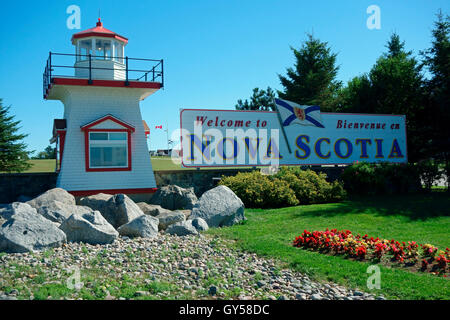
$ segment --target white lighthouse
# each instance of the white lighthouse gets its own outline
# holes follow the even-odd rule
[[[146,141],[148,127],[142,119],[139,102],[163,87],[163,60],[130,58],[126,56],[125,49],[128,39],[105,28],[99,18],[96,27],[72,35],[72,43],[75,47],[75,54],[50,53],[44,73],[44,99],[61,101],[64,105],[64,114],[62,119],[55,119],[51,142],[56,142],[59,153],[57,186],[67,190],[77,197],[99,193],[124,193],[145,198],[157,190]]]

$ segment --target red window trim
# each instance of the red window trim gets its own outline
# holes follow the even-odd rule
[[[59,160],[58,157],[58,151],[57,149],[56,156],[56,161],[57,163],[56,168],[56,172],[60,172],[62,164],[63,155],[64,151],[65,141],[66,133],[66,129],[56,130],[56,147],[58,150],[58,137],[59,139]],[[59,165],[58,167],[58,163],[59,161]]]
[[[135,129],[132,125],[128,124],[113,116],[109,114],[87,124],[82,126],[81,129],[85,134],[85,168],[86,172],[95,172],[128,171],[132,171],[131,142],[131,133],[135,131]],[[89,132],[127,132],[128,162],[128,167],[95,168],[90,168],[89,147]],[[124,129],[101,129],[91,128],[107,120],[110,120],[124,127]]]
[[[94,126],[105,121],[110,120],[120,125],[133,132],[135,131],[135,128],[129,124],[128,124],[109,114],[107,115],[102,117],[87,124],[82,126],[80,130],[102,130],[100,129],[90,129]],[[107,129],[111,131],[118,130],[124,130],[122,129]]]
[[[85,168],[87,172],[97,172],[118,171],[131,171],[132,169],[131,160],[132,162],[131,151],[131,131],[126,129],[88,129],[84,130],[85,134]],[[128,167],[97,168],[91,168],[89,164],[90,164],[89,149],[89,133],[92,132],[100,132],[98,131],[105,132],[128,132],[127,138],[128,158]]]
[[[87,190],[67,191],[70,193],[74,196],[85,196],[94,195],[100,193],[112,194],[112,195],[121,193],[126,194],[136,194],[151,193],[155,193],[157,190],[157,188],[136,188],[134,189],[118,189],[96,190]]]
[[[85,168],[86,172],[98,172],[119,171],[132,171],[131,143],[131,131],[126,129],[88,129],[84,130],[85,136]],[[89,164],[90,164],[89,149],[89,133],[92,132],[100,132],[98,131],[105,132],[128,132],[127,138],[128,158],[128,167],[123,167],[117,168],[119,167],[105,168],[91,168]]]

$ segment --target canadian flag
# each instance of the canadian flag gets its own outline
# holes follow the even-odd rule
[[[162,129],[162,125],[158,125],[160,126],[155,126],[155,129]]]

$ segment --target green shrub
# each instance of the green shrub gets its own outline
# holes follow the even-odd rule
[[[246,207],[257,208],[263,208],[293,206],[299,204],[306,204],[332,202],[340,201],[345,198],[346,193],[343,187],[342,183],[336,181],[332,183],[326,182],[326,174],[322,173],[318,174],[311,170],[302,170],[299,168],[294,168],[282,167],[278,173],[272,176],[266,175],[262,175],[259,171],[255,171],[248,173],[239,173],[235,176],[227,177],[223,177],[220,184],[228,186],[244,203]]]
[[[302,204],[307,204],[324,203],[341,201],[345,198],[346,193],[341,182],[335,181],[331,183],[326,180],[327,176],[325,173],[317,173],[311,170],[303,170],[299,168],[282,167],[278,173],[275,176],[288,183],[291,189],[294,190],[296,197],[300,202]]]
[[[377,194],[400,194],[417,192],[421,190],[419,169],[416,165],[410,164],[376,163],[359,162],[345,168],[341,177],[344,183],[345,190],[352,194],[374,195]]]
[[[235,176],[223,177],[219,184],[228,186],[244,203],[246,207],[257,208],[280,207],[297,205],[299,203],[295,195],[294,191],[289,188],[284,182],[271,176],[263,175],[257,171],[246,173],[239,173]]]
[[[428,159],[422,161],[418,163],[418,166],[420,177],[422,180],[427,191],[431,191],[431,187],[432,187],[435,181],[441,179],[443,175],[443,173],[440,169],[440,164],[436,161],[433,159]]]

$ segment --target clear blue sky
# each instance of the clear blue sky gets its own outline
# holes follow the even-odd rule
[[[5,1],[1,3],[0,16],[0,95],[5,105],[12,105],[11,111],[21,123],[23,133],[29,134],[26,140],[30,150],[43,150],[49,143],[53,119],[63,117],[63,104],[57,101],[44,101],[42,97],[42,74],[49,51],[74,53],[70,40],[72,34],[79,31],[66,28],[67,6],[74,4],[81,7],[81,31],[95,26],[99,10],[105,27],[130,39],[125,52],[130,57],[165,59],[165,88],[145,100],[141,105],[143,117],[151,128],[151,149],[166,148],[165,132],[154,129],[155,125],[169,125],[170,132],[179,127],[179,108],[204,108],[233,109],[238,98],[249,98],[253,87],[281,89],[277,74],[284,74],[286,68],[292,66],[295,60],[289,46],[298,48],[306,38],[306,33],[310,32],[323,41],[327,41],[338,56],[337,60],[340,67],[338,79],[345,82],[355,76],[368,71],[385,49],[385,44],[392,32],[397,32],[406,43],[406,48],[416,54],[430,46],[432,23],[439,8],[445,13],[450,14],[450,0],[417,0],[399,1],[377,0],[317,0],[313,1],[287,0],[209,0],[195,1],[167,0],[161,1],[63,0],[57,1]],[[378,5],[381,10],[381,30],[368,30],[366,8],[371,5]]]

